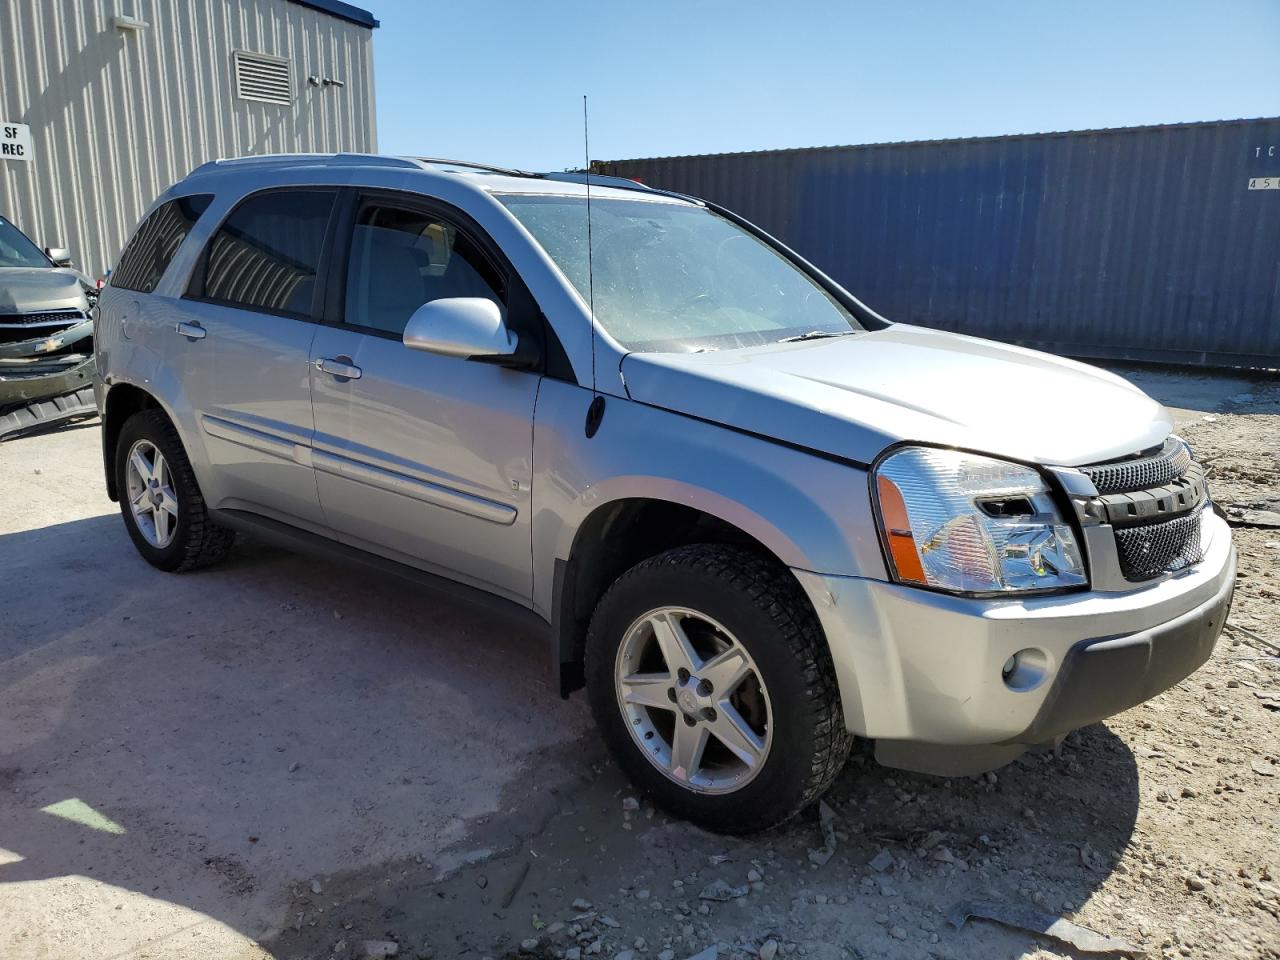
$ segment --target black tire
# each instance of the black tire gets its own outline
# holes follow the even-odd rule
[[[586,643],[585,666],[588,691],[594,716],[613,755],[637,787],[670,813],[718,832],[738,834],[763,830],[785,821],[816,801],[828,788],[845,763],[853,738],[846,730],[830,654],[816,616],[795,579],[785,567],[761,555],[734,546],[694,545],[677,548],[638,564],[618,579],[606,593],[593,614]],[[724,626],[750,654],[768,691],[772,711],[773,741],[760,772],[742,787],[726,794],[696,793],[662,773],[639,748],[618,703],[614,679],[616,658],[628,628],[647,612],[663,606],[687,607],[705,614]]]
[[[137,550],[148,563],[164,571],[179,572],[196,569],[219,561],[227,554],[234,540],[234,531],[218,525],[211,520],[185,450],[174,426],[162,411],[152,409],[139,412],[130,417],[121,428],[115,452],[116,487],[119,492],[121,510],[127,530]],[[159,450],[168,464],[172,488],[178,503],[177,529],[171,542],[162,548],[151,545],[141,532],[128,501],[126,467],[129,452],[138,440],[147,440]]]

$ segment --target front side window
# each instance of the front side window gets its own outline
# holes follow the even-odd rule
[[[328,190],[288,190],[250,196],[233,211],[212,238],[204,254],[204,270],[193,279],[191,294],[203,299],[261,311],[304,316],[311,314],[324,238],[336,194]]]
[[[480,297],[502,303],[506,296],[501,276],[465,233],[436,214],[390,205],[368,204],[360,211],[353,232],[346,287],[345,323],[400,337],[411,315],[424,303],[441,298]]]
[[[202,194],[173,199],[158,207],[141,225],[126,247],[111,277],[110,285],[148,294],[155,288],[168,265],[193,226],[212,200],[212,195]]]
[[[638,351],[684,351],[752,346],[815,333],[837,335],[861,329],[853,316],[814,281],[770,245],[710,210],[692,204],[630,199],[592,199],[592,281],[588,275],[586,203],[582,197],[509,195],[498,197],[544,249],[586,301],[593,290],[595,315],[602,326],[627,349]]]
[[[7,220],[0,218],[0,267],[36,267],[51,268],[52,263],[35,244]]]

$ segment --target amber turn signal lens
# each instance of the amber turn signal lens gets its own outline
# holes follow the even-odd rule
[[[888,548],[898,581],[922,584],[926,584],[927,580],[912,533],[909,519],[903,496],[894,482],[883,475],[877,475],[877,490],[881,517],[885,532]]]

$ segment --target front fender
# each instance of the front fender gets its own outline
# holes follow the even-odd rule
[[[831,574],[879,578],[886,576],[873,519],[864,470],[758,437],[621,398],[608,396],[599,432],[588,438],[583,427],[592,392],[571,384],[547,380],[539,393],[534,430],[533,541],[535,610],[548,617],[554,609],[554,572],[557,560],[569,559],[577,532],[595,511],[623,499],[645,498],[673,502],[705,512],[749,534],[788,567]]]

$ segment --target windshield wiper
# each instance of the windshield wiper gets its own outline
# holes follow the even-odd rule
[[[806,333],[783,338],[778,341],[779,343],[804,341],[828,338],[840,337],[849,335],[854,331],[831,331],[815,330]]]

